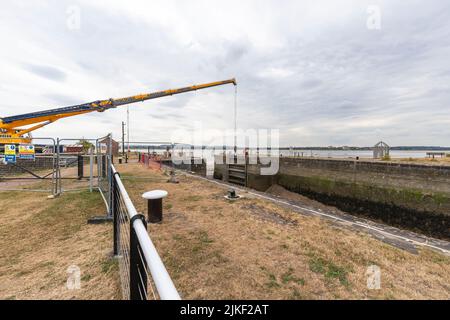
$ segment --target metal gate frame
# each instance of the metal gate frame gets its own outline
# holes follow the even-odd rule
[[[97,172],[98,179],[97,182],[98,183],[97,187],[105,203],[107,210],[107,214],[110,218],[112,215],[111,205],[112,199],[112,194],[111,189],[112,181],[111,172],[110,168],[113,161],[112,156],[112,134],[110,133],[103,137],[96,139],[96,144]],[[105,155],[102,154],[101,149],[101,145],[100,141],[108,139],[107,146],[107,151]]]
[[[93,163],[95,158],[97,154],[97,149],[98,141],[107,137],[107,136],[100,138],[80,138],[76,139],[72,138],[62,138],[64,139],[57,138],[57,143],[58,155],[57,159],[58,167],[57,177],[58,185],[58,195],[64,192],[73,191],[78,191],[88,189],[92,192],[94,188],[98,187],[98,184],[94,186],[94,178],[96,178],[93,174]],[[63,179],[61,175],[61,164],[60,166],[61,154],[60,149],[64,142],[79,141],[84,140],[89,142],[93,145],[95,149],[92,154],[88,155],[90,162],[89,184],[89,188],[75,189],[64,189],[62,185]],[[101,171],[97,171],[97,177],[98,179],[98,173]]]
[[[7,188],[0,190],[0,192],[7,191],[51,192],[51,196],[55,197],[67,191],[78,191],[82,189],[69,189],[65,190],[62,185],[61,166],[60,162],[61,158],[61,150],[62,142],[86,140],[94,144],[95,148],[92,154],[89,155],[90,161],[90,166],[89,187],[85,188],[93,192],[94,188],[99,190],[108,209],[108,214],[110,214],[111,192],[110,193],[111,183],[110,169],[112,162],[112,134],[111,134],[95,139],[87,139],[83,138],[79,139],[70,138],[66,138],[36,137],[32,140],[42,141],[44,140],[51,141],[53,150],[52,157],[52,172],[43,177],[41,177],[30,170],[29,173],[34,177],[26,178],[3,177],[1,178],[6,180],[45,179],[51,174],[52,185],[51,189],[29,189]],[[97,177],[97,183],[94,184],[93,166],[94,159],[97,159],[97,168],[98,172]],[[102,154],[100,146],[102,140],[107,140],[107,154]],[[11,138],[20,141],[21,138]],[[106,173],[103,175],[100,173]]]
[[[56,160],[58,156],[56,151],[56,147],[57,143],[55,139],[50,137],[37,137],[32,140],[45,140],[53,142],[52,165],[52,172],[43,177],[41,177],[30,170],[27,172],[34,176],[34,178],[20,178],[6,177],[2,177],[2,179],[7,180],[23,180],[27,179],[28,180],[39,179],[43,180],[47,178],[51,174],[52,185],[51,190],[47,189],[22,189],[8,188],[0,190],[0,192],[5,191],[16,191],[39,192],[51,192],[54,197],[58,194],[58,188],[57,175],[56,175],[59,165]],[[16,144],[20,144],[21,138],[10,138],[10,139],[20,141]],[[22,168],[22,170],[27,171],[26,169]]]

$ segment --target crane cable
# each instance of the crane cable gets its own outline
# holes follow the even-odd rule
[[[237,85],[235,85],[234,103],[234,154],[236,157],[237,153]]]

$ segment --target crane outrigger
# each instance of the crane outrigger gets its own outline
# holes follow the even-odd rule
[[[172,89],[150,93],[115,99],[100,100],[82,104],[71,106],[47,110],[0,118],[0,145],[7,144],[12,144],[31,143],[32,139],[31,132],[43,127],[60,119],[96,111],[101,112],[116,107],[172,95],[214,87],[229,84],[237,85],[235,78],[227,80],[219,81],[175,89]],[[23,128],[30,125],[32,127]]]

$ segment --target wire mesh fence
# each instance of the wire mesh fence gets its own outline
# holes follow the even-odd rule
[[[151,169],[157,170],[161,170],[162,168],[162,160],[160,155],[148,154],[139,154],[139,162],[143,164],[147,167]]]
[[[21,140],[17,137],[17,143],[13,142],[7,147],[14,146],[16,150],[16,155],[12,155],[13,160],[6,155],[5,145],[0,145],[0,191],[32,191],[49,193],[55,197],[67,191],[92,190],[99,189],[109,207],[109,180],[106,162],[112,161],[111,148],[111,134],[98,139],[86,139],[33,137],[33,144],[26,144],[32,147],[33,152],[25,158],[20,154]],[[87,145],[79,145],[83,142]],[[98,173],[102,174],[99,178]]]
[[[0,164],[0,177],[7,181],[0,181],[0,191],[10,191],[18,185],[16,180],[35,179],[39,183],[48,181],[51,185],[49,189],[44,189],[42,185],[38,185],[35,191],[43,191],[50,192],[55,196],[69,190],[76,190],[73,186],[75,185],[98,190],[103,198],[107,209],[106,216],[89,219],[96,223],[100,221],[113,221],[114,237],[114,253],[118,260],[122,295],[124,299],[138,300],[157,299],[181,299],[162,261],[147,232],[147,224],[143,215],[139,214],[131,201],[118,173],[113,165],[112,136],[110,135],[97,139],[82,139],[91,143],[89,154],[68,154],[62,151],[68,148],[76,139],[35,138],[36,141],[41,140],[46,144],[47,151],[41,155],[36,155],[35,160],[30,160],[25,164],[21,162],[16,163]],[[83,183],[68,182],[62,185],[63,179],[78,179],[83,178],[86,158],[89,163],[89,179]],[[45,164],[47,171],[43,172],[40,167],[35,169],[37,164]],[[21,177],[13,174],[8,170],[20,170]],[[25,172],[31,177],[23,176]]]

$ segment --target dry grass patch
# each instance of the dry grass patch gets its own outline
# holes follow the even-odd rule
[[[21,192],[1,192],[0,197],[0,207],[9,209],[0,211],[0,244],[0,299],[112,299],[119,298],[118,275],[115,267],[104,267],[115,264],[110,257],[112,246],[111,224],[99,225],[87,225],[87,219],[92,216],[104,214],[105,210],[101,196],[97,193],[82,192],[66,193],[57,199],[48,200],[45,194]],[[81,289],[77,290],[66,289],[67,269],[70,265],[77,265],[81,270]]]

